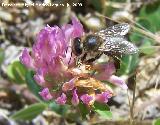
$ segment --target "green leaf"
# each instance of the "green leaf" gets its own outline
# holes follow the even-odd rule
[[[131,34],[130,37],[131,41],[135,43],[140,42],[137,44],[141,44],[140,48],[139,46],[140,53],[143,53],[148,55],[152,55],[155,51],[154,46],[153,48],[154,42],[155,41],[148,39],[148,38],[144,36],[142,37],[138,35],[139,34],[135,32]]]
[[[153,121],[153,125],[160,125],[160,118],[157,119]]]
[[[142,26],[147,29],[146,31],[146,33],[148,29],[150,33],[151,32],[153,32],[154,33],[158,31],[160,31],[160,27],[159,23],[160,17],[160,1],[157,1],[152,4],[145,5],[141,8],[138,16],[137,19],[136,23],[141,25]],[[155,45],[153,44],[155,44],[154,40],[146,38],[147,37],[143,37],[145,36],[139,32],[140,33],[136,32],[135,32],[130,35],[130,38],[132,42],[136,42],[139,46],[140,44],[142,48],[142,52],[145,54],[149,54],[149,55],[153,54],[154,47],[153,49],[149,48],[148,50],[149,44]],[[147,50],[146,47],[147,46]],[[146,44],[147,42],[147,45]]]
[[[136,32],[133,32],[129,37],[131,42],[132,41],[134,43],[138,43],[142,41],[143,40],[142,36],[138,35],[140,34]]]
[[[24,109],[20,110],[11,116],[12,119],[17,120],[32,120],[33,119],[41,113],[46,107],[47,106],[43,103],[36,103],[38,104],[33,104]]]
[[[94,110],[98,110],[96,109],[101,110],[109,111],[110,109],[108,105],[103,103],[99,103],[95,101],[94,104],[94,108],[93,106]]]
[[[70,106],[68,105],[60,105],[56,104],[53,100],[49,105],[49,108],[53,109],[51,110],[62,116],[66,116],[65,115],[68,110]]]
[[[107,119],[111,119],[112,117],[112,112],[111,111],[107,111],[97,110],[95,111],[102,117]]]
[[[95,101],[94,106],[93,108],[95,112],[96,112],[101,116],[108,119],[112,118],[112,114],[108,105],[107,104],[103,104],[96,102]]]
[[[148,55],[153,55],[151,54],[155,53],[155,49],[152,45],[150,41],[146,39],[142,46],[139,48],[140,52]]]
[[[37,84],[33,78],[34,76],[34,72],[32,71],[28,71],[26,74],[26,81],[27,85],[31,92],[33,92],[33,94],[34,94],[40,99],[42,99],[39,94],[39,92],[41,89],[41,87]]]
[[[125,0],[109,0],[113,2],[118,2],[123,3],[127,1]]]
[[[0,48],[0,67],[2,63],[3,62],[5,57],[4,52],[4,50]]]
[[[139,57],[138,54],[134,54],[132,55],[125,55],[121,58],[120,65],[120,69],[118,69],[117,74],[117,75],[121,75],[128,74],[134,71],[137,66],[139,61]]]
[[[102,2],[104,1],[100,0],[91,0],[91,2],[97,11],[101,12],[102,10]]]
[[[139,17],[137,21],[137,23],[149,30],[152,31],[154,31],[154,27],[152,26],[152,22],[146,17],[142,17],[144,16],[140,17]],[[143,36],[142,35],[142,37],[143,37]]]
[[[141,18],[145,18],[146,19],[150,22],[151,22],[151,26],[152,26],[150,30],[149,28],[150,31],[155,32],[160,30],[159,19],[160,21],[160,13],[159,15],[160,11],[160,6],[155,7],[153,6],[154,9],[152,10],[150,8],[150,6],[146,6],[148,5],[145,6],[144,5],[140,11],[139,17]],[[155,4],[159,5],[158,4],[160,5],[160,2],[159,2]],[[148,10],[149,10],[153,12],[148,13]]]
[[[89,110],[87,109],[86,105],[81,102],[80,102],[78,106],[79,108],[80,113],[82,117],[82,119],[86,119],[87,114],[89,114]]]
[[[27,72],[27,70],[24,65],[19,62],[21,61],[16,61],[14,62],[7,67],[7,74],[11,81],[12,81],[19,84],[25,83],[25,76]]]
[[[155,1],[151,4],[147,4],[146,7],[146,13],[153,13],[157,11],[160,5],[160,1],[158,0],[156,1]]]

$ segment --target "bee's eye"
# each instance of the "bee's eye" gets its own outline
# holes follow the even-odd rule
[[[73,53],[77,56],[81,55],[82,53],[83,45],[82,47],[81,39],[78,37],[73,40],[72,49]]]

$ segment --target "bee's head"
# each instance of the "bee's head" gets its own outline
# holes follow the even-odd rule
[[[81,55],[83,51],[83,45],[81,41],[81,38],[77,37],[78,38],[74,38],[72,46],[72,52],[77,56]]]

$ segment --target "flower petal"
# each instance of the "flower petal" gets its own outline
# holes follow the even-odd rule
[[[70,67],[74,65],[75,65],[75,55],[71,53],[74,53],[72,52],[72,48],[68,47],[67,52],[66,50],[65,57],[61,59],[63,59],[63,63],[68,67]]]
[[[28,50],[25,48],[22,53],[22,56],[19,57],[20,60],[22,64],[23,64],[28,68],[33,68],[32,58],[31,57]]]
[[[41,86],[43,86],[43,83],[45,83],[44,74],[44,69],[40,68],[42,69],[38,69],[37,73],[34,75],[34,80]]]
[[[66,92],[67,91],[71,90],[75,87],[75,83],[74,85],[76,78],[72,78],[69,82],[64,83],[62,87],[62,90]]]
[[[105,67],[105,71],[106,75],[111,76],[116,70],[115,66],[113,62],[110,62],[106,64]]]
[[[113,62],[110,62],[106,64],[97,64],[96,67],[97,71],[98,69],[99,75],[98,73],[95,77],[100,80],[107,80],[116,70]]]
[[[77,89],[74,89],[73,93],[72,96],[73,94],[71,101],[74,106],[78,105],[79,103],[79,99],[77,93]]]
[[[70,40],[76,38],[77,37],[81,37],[83,35],[84,31],[83,27],[79,20],[75,17],[73,17],[72,20],[72,26],[71,24],[67,24],[63,26],[62,25],[62,29],[65,35],[65,40],[66,38],[67,44],[68,42],[70,47],[71,42],[70,44]]]
[[[110,82],[116,85],[121,87],[122,88],[126,90],[127,89],[128,89],[127,85],[126,85],[124,80],[120,77],[113,75],[107,80]]]
[[[73,35],[73,30],[74,30],[72,25],[70,24],[65,24],[67,25],[64,25],[63,24],[62,29],[65,35],[65,38],[67,45],[68,43],[70,47],[70,39],[73,38],[72,35],[73,37],[72,33]]]
[[[48,88],[45,88],[40,92],[39,93],[43,99],[47,101],[52,99],[52,95],[50,93]]]
[[[112,96],[112,93],[109,91],[105,91],[107,92],[104,92],[100,94],[96,94],[96,101],[103,103],[107,103],[109,98],[113,97]]]
[[[57,104],[64,105],[66,103],[67,99],[66,95],[63,93],[62,94],[62,95],[55,100]]]
[[[84,104],[85,104],[89,105],[93,99],[93,97],[87,94],[85,94],[80,97],[80,98]]]
[[[72,19],[73,29],[74,27],[73,36],[74,38],[82,36],[84,31],[83,28],[83,27],[79,20],[75,17],[73,17]]]

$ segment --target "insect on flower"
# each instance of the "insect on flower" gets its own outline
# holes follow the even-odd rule
[[[83,63],[91,63],[97,59],[100,58],[103,53],[106,55],[109,55],[113,57],[117,55],[132,54],[134,54],[138,52],[138,48],[133,44],[127,41],[124,37],[124,35],[125,35],[129,32],[130,28],[129,24],[125,23],[121,23],[123,24],[118,24],[103,30],[96,32],[97,33],[88,34],[81,38],[78,37],[73,40],[72,50],[75,55],[78,56],[78,60],[79,60]]]
[[[96,58],[100,57],[102,53],[112,52],[127,53],[129,54],[136,53],[138,49],[132,44],[126,41],[123,37],[129,30],[129,26],[124,24],[114,26],[103,31],[98,32],[94,34],[89,34],[83,37],[84,32],[83,27],[79,20],[75,18],[72,19],[72,24],[67,24],[62,26],[61,28],[57,26],[52,27],[48,26],[44,28],[38,33],[36,42],[34,43],[31,54],[25,47],[19,60],[27,67],[35,71],[34,79],[41,88],[40,94],[42,98],[46,101],[50,100],[54,100],[58,104],[62,105],[67,104],[72,104],[76,107],[80,101],[87,105],[91,106],[95,101],[102,103],[107,103],[110,98],[115,95],[112,91],[108,85],[100,81],[107,81],[114,84],[119,86],[124,89],[128,88],[124,80],[119,77],[114,75],[115,71],[116,71],[113,63],[109,62],[101,64],[102,63],[94,64],[86,64],[86,62],[91,62]],[[75,59],[76,57],[80,58],[82,62],[85,62],[79,66],[76,65]],[[68,47],[70,47],[73,41],[72,49]],[[116,44],[121,51],[116,48]],[[74,55],[72,57],[72,52],[73,51]],[[112,31],[114,28],[114,32]]]

